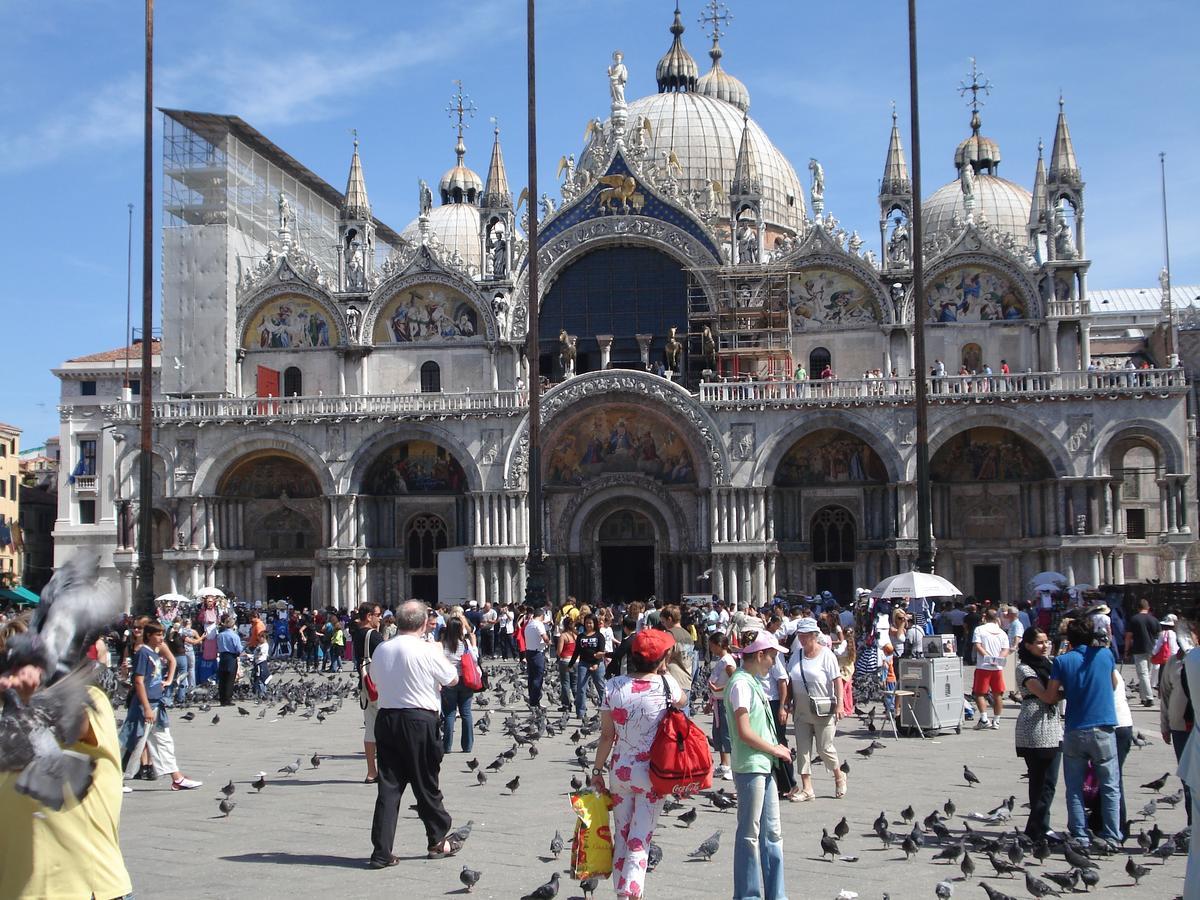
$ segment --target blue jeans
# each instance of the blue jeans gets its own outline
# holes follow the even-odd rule
[[[560,684],[560,706],[563,711],[569,711],[572,705],[576,682],[576,674],[570,665],[568,659],[558,659],[558,669]]]
[[[731,753],[731,742],[724,711],[724,704],[722,699],[714,699],[712,744],[717,753]]]
[[[545,669],[545,652],[540,650],[536,651],[529,650],[525,651],[527,670],[528,699],[530,707],[538,707],[541,703]]]
[[[779,800],[772,773],[733,773],[738,798],[737,813],[737,828],[734,850],[734,900],[786,900]]]
[[[252,681],[253,691],[256,697],[261,700],[267,700],[267,689],[266,682],[269,676],[269,667],[267,662],[264,661],[259,663],[255,664],[253,677]]]
[[[1063,743],[1063,764],[1069,832],[1084,845],[1090,843],[1083,793],[1083,785],[1089,761],[1095,771],[1099,786],[1099,799],[1103,829],[1100,836],[1110,841],[1119,843],[1122,839],[1119,815],[1120,801],[1120,778],[1115,730],[1112,726],[1070,730],[1065,733]]]
[[[464,753],[472,752],[473,745],[473,731],[472,700],[474,692],[460,685],[450,686],[441,690],[442,717],[442,736],[443,752],[450,753],[452,749],[454,726],[456,715],[461,716],[462,722],[461,748]]]
[[[185,700],[191,687],[191,677],[194,666],[194,654],[187,653],[176,655],[176,671],[174,685],[174,703],[181,703]]]
[[[603,704],[605,693],[605,667],[602,662],[597,664],[595,671],[589,671],[589,667],[582,663],[576,663],[574,683],[576,712],[581,718],[586,710],[587,688],[589,681],[595,686],[599,704]]]

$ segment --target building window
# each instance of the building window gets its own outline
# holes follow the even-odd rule
[[[81,394],[84,396],[95,396],[97,393],[97,382],[94,380],[86,380],[81,382]]]
[[[811,351],[809,358],[809,377],[814,379],[822,377],[822,373],[826,367],[831,367],[831,355],[829,350],[823,347],[817,347]]]
[[[428,361],[421,366],[420,375],[421,392],[426,393],[441,392],[440,368],[436,362]]]
[[[139,379],[131,379],[129,382],[130,391],[132,396],[139,396],[141,391],[140,390],[141,383]]]
[[[79,520],[81,525],[92,525],[96,523],[96,500],[79,500]]]
[[[283,375],[283,396],[287,397],[292,396],[303,396],[303,378],[301,370],[298,367],[292,366],[285,369]]]
[[[7,443],[0,443],[0,458],[6,457],[8,450]]]
[[[812,562],[817,563],[851,563],[855,560],[856,546],[855,524],[852,516],[844,507],[830,506],[819,510],[812,520]]]
[[[437,565],[436,551],[447,547],[447,530],[445,522],[439,516],[423,514],[415,517],[410,525],[407,539],[408,563],[410,569],[436,569]]]
[[[96,445],[97,443],[95,439],[79,440],[80,460],[80,467],[76,475],[93,476],[96,474]]]
[[[7,499],[8,494],[7,491],[7,482],[0,478],[0,499]]]
[[[1145,509],[1133,508],[1125,508],[1126,528],[1126,535],[1128,540],[1146,540],[1147,536],[1146,523],[1146,513]]]

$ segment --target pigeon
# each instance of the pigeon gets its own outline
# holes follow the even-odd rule
[[[1151,852],[1150,855],[1161,860],[1165,863],[1175,852],[1175,846],[1173,841],[1165,841],[1158,847]]]
[[[890,824],[884,812],[881,812],[877,818],[873,823],[872,828],[877,833],[881,831],[887,830]]]
[[[1008,846],[1007,855],[1009,862],[1016,866],[1020,866],[1024,858],[1024,851],[1021,846],[1019,841],[1014,841]]]
[[[265,772],[260,771],[256,780],[250,784],[255,788],[256,792],[260,792],[266,786],[267,782],[265,778]]]
[[[265,708],[261,709],[257,717],[259,719],[265,718],[267,713],[267,709]]]
[[[829,836],[827,829],[822,828],[822,836],[820,840],[821,854],[823,859],[827,854],[831,859],[841,853],[836,839]]]
[[[447,839],[453,844],[457,844],[461,847],[468,839],[473,829],[474,821],[469,819],[467,823],[447,835]]]
[[[550,843],[550,851],[555,859],[558,859],[563,849],[564,844],[563,839],[559,831],[557,829]]]
[[[960,863],[960,870],[964,879],[968,879],[974,876],[975,869],[975,865],[973,860],[970,855],[964,852],[963,857]]]
[[[912,856],[916,855],[919,849],[917,842],[913,840],[912,835],[905,837],[901,845],[901,848],[905,854],[906,861],[911,860]]]
[[[224,818],[229,816],[229,815],[236,806],[236,802],[228,798],[223,798],[219,804],[219,809],[222,813]]]
[[[1125,871],[1134,881],[1135,887],[1137,887],[1142,877],[1149,873],[1148,867],[1135,863],[1132,857],[1128,857],[1126,862]]]
[[[1027,891],[1034,897],[1039,899],[1048,896],[1058,896],[1062,893],[1045,882],[1026,871],[1025,876],[1025,882]]]
[[[580,882],[580,888],[583,893],[584,900],[594,900],[594,893],[599,883],[599,876],[592,876],[585,879]]]
[[[839,840],[843,839],[849,832],[850,828],[844,815],[834,828],[834,835]]]
[[[315,769],[320,766],[321,760],[318,754],[315,751],[310,760],[311,767]]]
[[[477,771],[476,776],[477,784],[481,786],[487,783],[487,777],[483,771]]]
[[[989,852],[987,856],[997,875],[1006,875],[1011,876],[1017,872],[1025,872],[1021,866],[1014,865],[1006,860],[999,857],[994,853]]]
[[[953,893],[953,887],[951,883],[947,881],[939,881],[935,887],[935,896],[940,900],[951,900]]]
[[[583,788],[583,780],[577,775],[573,775],[570,782],[570,785],[573,792],[577,792]]]
[[[241,706],[237,706],[237,711],[240,716],[250,716],[250,711]]]
[[[905,823],[911,822],[915,817],[915,813],[912,806],[910,805],[903,810],[902,810],[900,814]]]
[[[227,784],[220,789],[221,793],[227,798],[231,796],[236,791],[236,787],[231,779]]]
[[[560,874],[557,872],[552,873],[550,881],[543,884],[530,893],[523,896],[520,900],[551,900],[558,894]]]
[[[973,787],[975,785],[981,783],[979,778],[970,770],[970,768],[964,765],[963,772],[963,776],[968,785]]]
[[[955,844],[940,851],[932,857],[935,860],[945,860],[951,863],[955,862],[963,853],[964,849],[962,844]]]
[[[986,883],[981,881],[980,885],[987,894],[990,900],[1015,900],[1012,897],[992,887]]]
[[[717,793],[710,795],[709,799],[713,806],[723,812],[728,810],[736,806],[736,798],[724,794],[718,791]]]
[[[1157,798],[1157,802],[1160,804],[1164,804],[1172,808],[1179,804],[1184,798],[1184,791],[1182,788],[1173,794]]]
[[[81,668],[62,678],[49,687],[35,691],[27,704],[21,702],[13,690],[5,691],[0,718],[0,771],[20,771],[15,783],[17,791],[54,810],[63,809],[65,790],[76,802],[84,797],[92,785],[95,761],[85,754],[61,748],[76,741],[85,722],[89,702],[87,691],[91,681],[91,670]]]
[[[1147,819],[1153,817],[1157,810],[1157,799],[1151,799],[1140,809],[1139,813],[1143,819]]]
[[[217,725],[220,721],[220,717],[219,713],[214,713],[214,714],[211,720],[211,725]]]
[[[1066,873],[1046,872],[1043,873],[1045,877],[1066,890],[1074,891],[1079,881],[1079,870],[1073,868]]]
[[[1069,865],[1075,868],[1082,870],[1097,869],[1099,865],[1086,856],[1079,852],[1069,844],[1065,844],[1063,848],[1064,857]]]
[[[696,850],[689,854],[689,858],[700,859],[704,861],[710,861],[712,856],[718,852],[720,844],[720,839],[723,832],[720,829],[704,841]]]
[[[278,770],[278,772],[288,775],[293,775],[301,769],[302,765],[301,759],[297,757],[297,760],[293,763],[288,764]]]
[[[536,758],[538,754],[538,750],[536,746],[531,744],[528,749],[529,756],[531,759]]]
[[[1079,875],[1087,890],[1093,887],[1098,886],[1099,882],[1099,874],[1098,870],[1090,868],[1078,869]]]
[[[653,871],[663,859],[663,851],[661,847],[652,841],[649,845],[647,863],[647,871]]]
[[[466,762],[468,770],[473,771],[477,769],[479,765],[478,758],[474,758]]]
[[[1043,838],[1036,843],[1033,848],[1030,854],[1040,863],[1044,863],[1049,856],[1050,852],[1048,841]]]
[[[481,875],[480,871],[470,869],[468,866],[464,865],[460,873],[459,878],[460,882],[464,885],[467,893],[472,892],[474,887],[480,879]]]
[[[1164,773],[1161,777],[1140,786],[1143,788],[1151,790],[1158,794],[1166,784],[1170,777],[1169,773]]]
[[[856,750],[855,753],[856,753],[864,758],[869,758],[875,751],[872,746],[868,745],[869,746]]]
[[[840,771],[845,774],[849,774],[850,770],[850,766],[847,760],[843,760],[839,767]]]
[[[515,775],[513,779],[506,783],[505,787],[509,790],[510,795],[514,794],[519,787],[520,783],[520,777]]]
[[[196,714],[192,711],[189,711],[179,718],[183,719],[182,720],[190,722],[196,718]]]
[[[669,814],[684,808],[684,804],[669,797],[664,800],[662,811]]]
[[[678,816],[677,819],[679,822],[683,823],[683,827],[689,827],[697,819],[697,808],[694,807],[686,812]]]
[[[943,810],[948,818],[952,818],[955,814],[957,806],[952,799],[948,799],[943,806]]]

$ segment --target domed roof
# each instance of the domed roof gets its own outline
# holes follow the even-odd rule
[[[711,69],[703,76],[699,78],[696,84],[696,93],[716,98],[732,104],[745,113],[750,107],[750,98],[748,90],[741,81],[724,70],[720,61],[723,54],[718,44],[715,40],[709,54],[713,61]]]
[[[483,263],[480,237],[480,213],[478,207],[467,203],[446,203],[431,209],[428,215],[429,232],[438,238],[447,255],[457,251],[463,262],[473,273],[481,272]],[[419,219],[415,219],[407,225],[400,236],[411,244],[421,244],[422,237],[419,227]]]
[[[996,175],[982,173],[975,175],[975,191],[974,216],[976,221],[985,220],[993,229],[1010,234],[1023,244],[1028,239],[1027,230],[1032,202],[1032,194],[1023,187]],[[953,222],[956,216],[960,225],[967,220],[960,181],[955,180],[940,188],[922,204],[922,222],[925,236],[931,238],[944,234],[954,237]]]
[[[744,112],[732,103],[699,93],[689,91],[660,93],[637,99],[628,105],[629,128],[635,127],[640,116],[650,123],[651,136],[647,142],[647,159],[661,161],[663,153],[673,150],[682,169],[679,179],[682,190],[706,192],[710,181],[718,181],[726,193],[732,184],[744,122]],[[804,196],[800,181],[790,163],[752,119],[747,119],[744,124],[756,152],[763,184],[763,214],[767,223],[798,232],[801,228],[805,213]]]
[[[482,194],[483,184],[480,176],[460,161],[453,167],[443,174],[439,182],[439,190],[443,204],[464,203],[476,203]]]
[[[696,89],[698,69],[695,61],[682,43],[682,35],[685,30],[681,20],[681,13],[677,3],[672,26],[669,29],[673,36],[673,42],[667,52],[659,61],[656,68],[656,78],[661,92],[674,90],[689,91]]]

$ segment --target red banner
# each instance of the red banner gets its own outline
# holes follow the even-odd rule
[[[257,369],[256,394],[259,397],[276,398],[280,397],[281,377],[281,372],[259,365]],[[258,405],[260,414],[278,413],[280,404],[276,403],[262,403]]]

